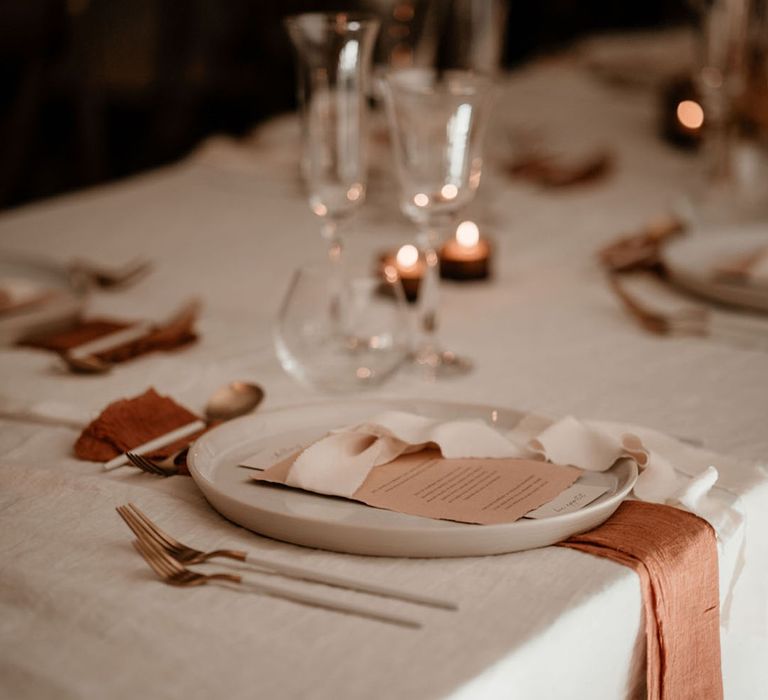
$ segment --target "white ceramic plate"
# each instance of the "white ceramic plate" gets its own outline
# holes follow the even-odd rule
[[[85,290],[77,287],[73,284],[67,271],[64,267],[40,258],[2,251],[0,255],[0,285],[4,279],[23,280],[35,288],[55,293],[51,300],[39,305],[0,315],[0,345],[10,345],[27,335],[52,331],[74,320],[81,312],[85,303]]]
[[[710,231],[706,234],[686,236],[671,241],[662,251],[662,259],[673,282],[691,292],[715,301],[768,312],[768,287],[719,281],[714,277],[713,272],[717,266],[741,254],[745,254],[768,244],[768,223],[718,231]]]
[[[417,400],[351,400],[308,404],[259,413],[223,424],[199,438],[189,453],[188,462],[191,475],[213,507],[228,519],[259,534],[305,546],[364,555],[421,557],[452,557],[497,554],[550,545],[571,535],[593,528],[609,517],[629,493],[637,477],[635,462],[623,459],[605,473],[586,473],[580,478],[589,483],[607,485],[610,491],[578,512],[540,520],[526,519],[503,525],[471,525],[395,513],[343,499],[257,483],[251,479],[251,470],[239,467],[240,461],[262,450],[267,454],[277,454],[317,439],[331,429],[362,421],[384,410],[404,410],[442,419],[481,418],[505,431],[515,426],[523,414],[512,410],[487,406]]]

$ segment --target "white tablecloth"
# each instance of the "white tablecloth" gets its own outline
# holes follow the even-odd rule
[[[617,564],[559,547],[484,558],[445,560],[376,559],[309,550],[259,537],[225,521],[208,506],[190,478],[162,479],[126,470],[108,474],[71,456],[75,431],[5,420],[0,425],[0,694],[9,698],[263,697],[366,698],[617,698],[630,696],[643,677],[644,643],[639,583],[634,572]],[[465,378],[431,384],[403,373],[376,392],[382,396],[454,399],[510,406],[556,416],[566,414],[642,424],[692,439],[749,464],[768,456],[768,353],[733,348],[702,339],[664,339],[646,335],[628,320],[605,285],[593,254],[598,245],[668,210],[696,173],[695,160],[657,140],[654,95],[644,91],[616,91],[566,63],[547,63],[516,73],[506,81],[490,136],[497,155],[504,145],[503,129],[535,129],[550,146],[608,145],[617,154],[616,174],[601,184],[550,193],[507,179],[491,158],[478,199],[468,212],[496,242],[496,275],[490,284],[445,284],[441,332],[446,345],[473,357],[477,369]],[[294,121],[279,119],[240,147],[218,140],[180,164],[120,183],[6,212],[0,219],[1,247],[66,261],[78,256],[117,263],[141,254],[155,261],[154,274],[126,292],[95,294],[90,310],[122,316],[159,315],[193,292],[205,299],[201,343],[176,355],[152,355],[120,367],[106,377],[74,377],[57,372],[48,353],[16,349],[0,350],[2,400],[55,403],[87,419],[110,401],[154,386],[198,410],[211,390],[230,378],[255,379],[267,389],[265,409],[319,397],[282,374],[271,347],[271,326],[291,271],[308,254],[322,252],[316,221],[300,196]],[[130,538],[113,507],[134,500],[170,530],[201,546],[239,546],[295,562],[423,590],[459,601],[460,612],[416,611],[426,625],[415,632],[255,596],[205,588],[181,591],[157,583],[130,546]],[[755,698],[766,685],[766,569],[768,486],[736,489],[748,525],[724,556],[742,572],[727,604],[729,623],[722,633],[726,697]],[[374,159],[369,202],[352,230],[357,244],[372,251],[409,237],[413,229],[396,211],[394,183],[385,151]],[[380,608],[405,612],[405,604],[380,600]]]

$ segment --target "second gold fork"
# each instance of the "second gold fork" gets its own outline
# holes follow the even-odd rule
[[[452,602],[379,584],[313,570],[307,568],[260,558],[243,551],[226,549],[219,549],[207,552],[195,549],[179,541],[162,530],[135,505],[129,504],[117,507],[117,511],[136,536],[144,540],[149,540],[180,562],[187,564],[200,563],[214,557],[223,557],[247,563],[264,570],[277,574],[289,577],[401,600],[412,603],[448,610],[456,610],[458,606]]]
[[[379,612],[368,608],[315,595],[303,593],[245,579],[239,575],[227,573],[205,574],[188,569],[150,541],[141,538],[134,541],[134,546],[152,569],[164,583],[179,587],[191,587],[215,583],[228,587],[234,585],[255,593],[292,602],[333,611],[340,612],[413,629],[417,629],[422,626],[420,622],[397,615]]]

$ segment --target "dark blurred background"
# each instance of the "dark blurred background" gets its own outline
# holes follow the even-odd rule
[[[0,0],[0,208],[114,179],[178,159],[213,131],[239,135],[267,116],[294,107],[294,79],[291,49],[281,24],[282,16],[304,11],[358,8],[365,2],[287,0]],[[686,16],[686,0],[646,0],[639,4],[610,0],[510,0],[503,62],[510,67],[539,54],[556,50],[586,34],[616,29],[645,28],[680,23]],[[397,1],[371,0],[366,5],[385,8]],[[434,0],[447,5],[453,0]]]

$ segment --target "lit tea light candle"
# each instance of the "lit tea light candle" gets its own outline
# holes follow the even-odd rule
[[[475,280],[488,278],[489,273],[489,266],[491,255],[491,248],[489,242],[481,236],[477,224],[472,221],[463,221],[457,227],[455,237],[445,243],[440,252],[440,271],[443,278],[458,280]]]
[[[387,284],[391,285],[400,282],[407,301],[412,302],[417,299],[419,286],[425,272],[425,262],[416,246],[409,243],[400,247],[396,253],[388,252],[382,253],[379,259],[380,271]]]
[[[706,128],[706,117],[702,102],[695,85],[689,78],[672,81],[666,88],[662,94],[661,111],[661,128],[663,136],[668,140],[676,145],[687,148],[696,148],[701,141],[703,133]]]
[[[416,273],[419,261],[419,253],[417,248],[413,244],[408,244],[402,246],[398,251],[396,257],[396,264],[402,276],[410,276]]]
[[[400,247],[395,257],[395,265],[402,284],[403,290],[408,301],[415,301],[418,295],[418,290],[420,283],[425,271],[425,265],[416,246],[411,244],[407,244]]]

